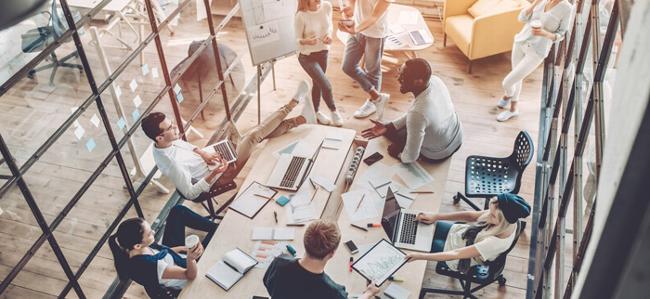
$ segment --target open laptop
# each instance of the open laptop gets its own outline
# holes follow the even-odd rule
[[[207,146],[203,150],[207,152],[213,152],[218,153],[229,163],[236,162],[237,158],[236,152],[233,143],[228,139],[224,139],[214,144]]]
[[[416,216],[421,211],[409,210],[402,210],[399,205],[391,188],[389,187],[387,193],[381,222],[383,228],[395,247],[409,250],[429,252],[431,248],[434,235],[435,226],[416,222]]]
[[[267,186],[279,189],[293,191],[297,191],[309,173],[320,151],[322,145],[322,141],[311,158],[298,155],[284,153],[280,155],[274,168],[267,182]]]

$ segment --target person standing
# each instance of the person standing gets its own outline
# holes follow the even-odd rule
[[[334,102],[331,85],[325,74],[327,68],[329,48],[332,42],[332,5],[328,2],[321,2],[321,0],[299,0],[298,6],[298,10],[295,16],[295,29],[299,52],[298,61],[302,67],[312,79],[312,88],[311,92],[313,105],[318,122],[325,125],[331,124],[338,127],[343,125],[342,117],[337,110]],[[321,96],[331,113],[331,118],[319,110]]]
[[[345,45],[345,51],[342,69],[346,74],[359,83],[361,87],[369,96],[363,105],[352,115],[356,118],[365,118],[376,112],[378,121],[383,117],[384,107],[390,96],[384,93],[380,93],[382,76],[381,69],[381,62],[383,54],[384,40],[388,26],[387,18],[388,0],[347,0],[347,5],[342,8],[343,18],[338,25],[339,30],[351,34]],[[364,57],[365,70],[361,68],[359,64],[362,57]],[[353,21],[348,19],[354,17]]]
[[[573,14],[573,5],[567,0],[534,0],[533,4],[521,11],[518,19],[525,24],[523,28],[515,37],[511,56],[512,70],[504,79],[502,83],[504,95],[497,103],[498,108],[505,109],[510,105],[510,109],[502,112],[496,117],[498,121],[503,122],[520,115],[517,107],[523,79],[533,72],[544,60],[550,51],[553,43],[558,43],[563,39],[568,28]]]

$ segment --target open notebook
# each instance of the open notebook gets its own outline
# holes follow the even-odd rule
[[[207,271],[206,276],[208,278],[227,291],[236,283],[252,268],[259,262],[243,251],[238,248],[230,251],[225,254],[222,260],[218,261],[214,266]]]

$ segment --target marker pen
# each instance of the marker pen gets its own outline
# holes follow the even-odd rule
[[[350,257],[349,260],[349,272],[352,272],[352,265],[354,260],[353,257]]]
[[[290,254],[295,257],[296,256],[296,252],[297,252],[293,246],[289,244],[287,244],[286,247]]]
[[[377,223],[368,223],[367,226],[369,228],[377,227],[381,227],[381,224]]]

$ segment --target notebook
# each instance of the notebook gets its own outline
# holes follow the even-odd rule
[[[254,227],[252,233],[251,240],[293,240],[295,237],[295,228],[283,228],[277,227],[279,228],[267,227]]]
[[[239,192],[236,199],[230,204],[229,208],[249,218],[254,218],[257,214],[275,195],[278,191],[254,181],[243,191]]]
[[[225,254],[222,260],[218,261],[214,266],[207,271],[206,277],[227,291],[247,273],[252,268],[259,262],[238,248],[230,251]]]

